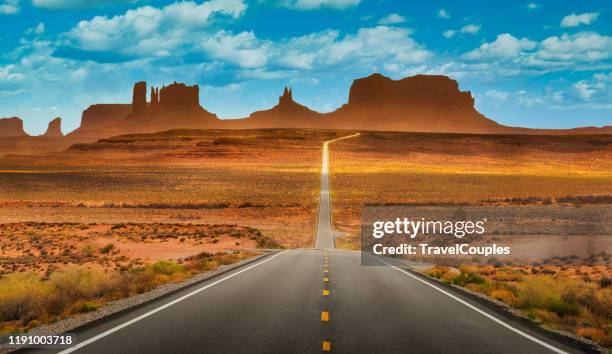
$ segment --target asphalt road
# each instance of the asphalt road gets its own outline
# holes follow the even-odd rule
[[[323,144],[322,157],[321,179],[320,188],[320,200],[318,212],[317,232],[314,247],[318,249],[333,249],[335,246],[331,224],[331,201],[329,185],[329,144],[340,140],[352,138],[360,135],[359,133],[328,141]]]
[[[63,352],[112,354],[131,353],[316,353],[328,350],[337,353],[525,353],[579,352],[542,337],[519,325],[498,318],[480,305],[460,296],[450,295],[430,284],[390,266],[361,267],[359,252],[334,250],[329,221],[319,215],[319,223],[326,222],[326,228],[319,225],[316,245],[326,249],[291,250],[268,256],[250,265],[242,267],[116,317],[99,321],[77,332],[79,345]],[[326,181],[322,192],[329,192]],[[34,352],[58,352],[54,349]]]

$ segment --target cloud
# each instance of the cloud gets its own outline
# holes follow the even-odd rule
[[[589,82],[588,84],[586,80],[582,80],[577,82],[572,86],[577,93],[579,97],[586,101],[590,100],[593,95],[596,91],[590,87]]]
[[[447,19],[451,17],[449,13],[443,8],[442,8],[437,12],[438,17],[442,18]]]
[[[531,3],[528,3],[524,6],[529,10],[535,10],[541,7],[541,5],[537,3],[533,2],[529,2]]]
[[[63,45],[86,51],[112,52],[130,57],[165,56],[184,43],[194,39],[189,37],[195,33],[197,38],[199,33],[212,22],[215,16],[222,15],[232,18],[239,18],[246,10],[246,4],[240,0],[211,0],[200,4],[189,1],[177,2],[161,8],[145,6],[129,10],[124,14],[111,17],[97,16],[90,20],[80,22],[65,35]]]
[[[377,27],[360,29],[354,34],[349,34],[342,37],[338,31],[330,30],[293,38],[284,43],[276,44],[275,49],[276,62],[287,67],[323,70],[333,68],[347,69],[356,67],[360,69],[366,68],[373,69],[383,63],[400,67],[417,63],[421,63],[431,58],[433,54],[410,38],[410,33],[407,29],[383,26]]]
[[[85,0],[32,0],[32,4],[36,7],[54,10],[64,10],[79,9],[96,8],[102,7],[106,5],[123,4],[130,4],[138,2],[140,0],[101,0],[97,1]]]
[[[526,38],[519,39],[508,33],[504,33],[499,35],[498,35],[495,41],[488,43],[484,43],[478,48],[464,54],[463,58],[470,60],[495,59],[507,59],[519,56],[522,51],[526,49],[532,49],[536,47],[536,42],[530,40]]]
[[[593,75],[591,79],[585,80],[581,80],[573,84],[572,87],[573,93],[579,98],[584,101],[599,101],[603,103],[609,103],[612,97],[612,93],[610,93],[610,86],[612,83],[612,72],[607,73],[597,73]]]
[[[508,93],[504,91],[494,90],[489,90],[484,94],[488,97],[493,98],[497,100],[503,101],[507,100],[509,95]]]
[[[40,35],[44,33],[45,31],[45,26],[43,22],[39,22],[37,26],[30,28],[25,31],[26,34],[33,34]]]
[[[20,11],[19,2],[19,0],[5,0],[1,2],[0,3],[0,15],[3,14],[11,15],[16,14]]]
[[[381,18],[378,22],[379,24],[384,25],[398,24],[406,22],[406,19],[402,16],[398,14],[394,13],[393,13]]]
[[[612,37],[598,34],[593,32],[582,32],[571,35],[565,33],[560,36],[551,36],[538,43],[527,38],[519,39],[508,33],[499,34],[494,42],[484,43],[479,47],[464,54],[460,57],[469,61],[481,63],[496,62],[496,71],[505,70],[506,74],[540,74],[554,70],[580,70],[607,69],[612,68],[610,61],[612,57]],[[505,67],[501,61],[506,61]]]
[[[590,62],[609,59],[612,58],[612,37],[598,34],[593,32],[581,32],[572,35],[564,34],[560,36],[552,36],[547,38],[540,43],[535,59],[550,62],[549,64],[555,64],[555,62]]]
[[[449,39],[455,36],[456,32],[455,30],[446,30],[448,31],[444,31],[442,35],[446,38]]]
[[[479,32],[481,28],[481,26],[480,25],[472,24],[468,24],[461,28],[460,32],[463,33],[475,34]]]
[[[578,15],[575,13],[573,13],[564,17],[561,22],[561,27],[576,27],[582,25],[589,25],[593,22],[598,18],[599,14],[594,12],[589,13],[585,13]]]
[[[236,35],[230,33],[223,30],[216,33],[214,36],[205,38],[200,44],[202,48],[211,58],[223,60],[243,68],[255,68],[264,66],[267,62],[270,49],[270,43],[259,41],[252,32],[242,32]]]
[[[339,10],[344,9],[351,7],[357,6],[361,0],[287,0],[282,3],[286,7],[299,10],[311,10],[323,8],[325,7]]]

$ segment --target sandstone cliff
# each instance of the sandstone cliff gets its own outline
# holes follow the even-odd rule
[[[23,122],[20,118],[16,117],[12,117],[10,118],[0,118],[0,137],[17,137],[28,136],[23,129]]]
[[[61,130],[61,119],[60,117],[56,117],[56,118],[49,122],[48,127],[46,131],[42,136],[47,137],[51,137],[55,138],[64,136]]]
[[[283,94],[279,97],[278,104],[271,109],[253,112],[248,118],[227,121],[226,124],[231,127],[250,128],[322,128],[328,123],[322,120],[323,115],[304,106],[295,102],[293,99],[292,92],[290,88],[285,87]]]
[[[379,74],[374,74],[367,77],[355,80],[350,89],[348,103],[331,113],[327,114],[329,121],[329,127],[361,129],[400,131],[453,132],[487,133],[502,132],[505,128],[476,111],[471,93],[460,91],[457,82],[445,76],[431,75],[418,75],[398,80],[394,80]]]

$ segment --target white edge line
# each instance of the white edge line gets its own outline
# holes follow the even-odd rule
[[[457,301],[484,316],[519,335],[532,341],[558,354],[571,354],[567,352],[557,348],[512,326],[493,316],[467,302],[429,282],[418,277],[402,269],[392,265],[385,261],[378,259],[383,263],[398,271],[399,271],[417,280],[422,283],[427,285]]]
[[[75,345],[60,352],[57,354],[64,354],[71,353],[103,338],[154,314],[178,303],[190,297],[211,287],[231,278],[274,259],[284,253],[288,252],[288,250],[278,253],[267,259],[259,262],[207,285],[197,289],[181,297],[163,305],[117,326]]]

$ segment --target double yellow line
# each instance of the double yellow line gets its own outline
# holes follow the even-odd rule
[[[331,296],[331,291],[329,288],[329,280],[330,282],[329,273],[329,256],[327,252],[328,251],[324,251],[323,283],[323,287],[322,294],[325,299]],[[324,324],[330,322],[330,312],[324,309],[321,313],[321,320]],[[322,344],[322,352],[331,352],[331,342],[328,340],[324,340]]]

